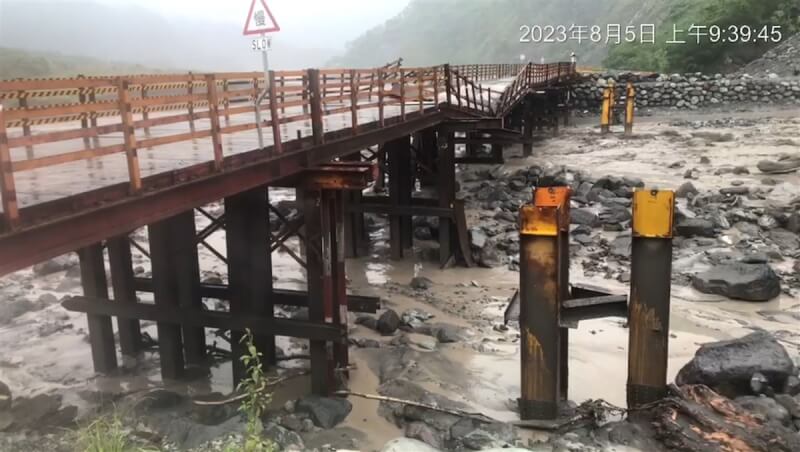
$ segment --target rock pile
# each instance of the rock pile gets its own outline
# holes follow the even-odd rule
[[[738,72],[743,74],[747,73],[758,76],[773,74],[784,77],[795,77],[800,76],[800,34],[797,34],[792,37],[784,41],[778,46],[765,53],[762,57],[750,63]]]
[[[617,86],[616,93],[618,100],[624,96],[626,83],[632,80],[636,88],[636,103],[638,107],[669,107],[683,109],[697,109],[705,106],[751,102],[770,104],[789,104],[800,103],[800,78],[783,79],[779,77],[763,78],[756,78],[746,75],[698,74],[664,74],[649,76],[634,74],[597,74],[587,75],[584,82],[575,86],[575,100],[579,109],[596,111],[601,107],[603,93],[606,87],[613,82]]]

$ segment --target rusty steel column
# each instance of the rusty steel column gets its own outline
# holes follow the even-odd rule
[[[522,420],[549,420],[558,418],[561,378],[562,330],[560,326],[560,312],[564,294],[562,270],[560,259],[562,247],[562,228],[567,227],[564,223],[565,210],[561,206],[565,205],[564,195],[568,196],[569,190],[561,191],[549,188],[536,189],[534,204],[526,204],[520,208],[520,302],[521,368],[521,397],[518,401]]]
[[[629,306],[629,369],[627,389],[627,401],[629,409],[661,399],[666,393],[668,354],[672,252],[674,193],[670,191],[640,190],[634,193],[633,206],[633,231],[631,265],[631,292]]]
[[[344,206],[343,199],[346,192],[339,190],[326,192],[330,202],[329,206],[329,213],[333,227],[331,238],[332,270],[332,279],[334,303],[334,322],[342,326],[346,335],[348,320],[348,307],[346,281],[345,251],[343,246],[345,241],[344,234]],[[343,341],[333,344],[333,355],[335,363],[337,389],[346,387],[345,383],[349,377],[349,346],[346,336]]]
[[[267,204],[267,188],[261,187],[225,198],[226,239],[230,296],[230,313],[236,315],[245,315],[250,314],[270,318],[274,315],[273,303],[269,296],[272,292],[272,274],[271,265],[269,215]],[[239,359],[245,352],[243,345],[239,343],[242,332],[231,332],[231,342],[234,380],[237,384],[246,374],[245,366]],[[263,355],[265,363],[275,363],[275,335],[258,335],[253,339],[257,348]]]
[[[307,243],[305,248],[309,320],[316,323],[326,323],[332,321],[331,257],[329,251],[329,244],[330,240],[329,231],[330,218],[325,217],[325,202],[321,190],[304,190],[303,203],[303,214],[305,221],[305,231]],[[329,347],[325,341],[317,340],[310,340],[310,347],[312,392],[316,395],[325,396],[329,395],[334,389],[332,361],[329,357]]]
[[[117,368],[117,360],[112,322],[110,317],[88,314],[87,319],[93,364],[95,371],[101,373],[109,373]],[[79,250],[81,281],[84,295],[93,298],[108,299],[108,288],[105,269],[102,245],[98,243]]]

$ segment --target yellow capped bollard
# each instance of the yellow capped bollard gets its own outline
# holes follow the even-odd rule
[[[558,416],[559,400],[566,397],[566,370],[565,329],[560,326],[561,303],[568,297],[568,274],[563,271],[569,264],[569,203],[571,191],[568,187],[537,188],[533,194],[534,202],[520,207],[520,314],[519,318],[521,342],[521,396],[519,400],[520,415],[522,420],[555,420]]]
[[[631,289],[629,303],[629,369],[627,389],[628,408],[633,408],[659,400],[666,394],[668,353],[673,224],[675,196],[673,191],[637,190],[633,198],[633,228],[631,266]]]
[[[626,136],[630,136],[633,132],[633,128],[635,108],[635,103],[636,91],[634,87],[632,82],[629,81],[627,85],[626,94],[626,110],[625,127],[624,132]]]

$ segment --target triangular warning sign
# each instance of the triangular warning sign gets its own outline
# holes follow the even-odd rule
[[[265,1],[266,0],[252,0],[251,4],[245,25],[243,35],[253,35],[276,32],[280,31],[280,28]]]

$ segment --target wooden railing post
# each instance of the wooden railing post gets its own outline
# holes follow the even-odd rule
[[[424,112],[424,74],[422,70],[418,68],[417,73],[418,95],[418,101],[420,113]]]
[[[18,105],[21,110],[28,109],[28,102],[26,91],[21,90],[17,92],[18,98]],[[27,117],[22,119],[23,137],[31,137],[31,131],[30,122]],[[28,145],[26,148],[26,158],[30,160],[34,158],[34,153],[33,146]]]
[[[314,145],[319,145],[324,144],[324,131],[322,103],[320,88],[320,74],[318,69],[308,69],[309,98],[310,102],[311,117],[313,140]]]
[[[378,98],[379,117],[379,121],[380,127],[384,127],[385,125],[384,97],[385,84],[384,79],[384,72],[382,68],[378,70],[378,92],[379,100]]]
[[[149,112],[148,107],[146,104],[142,106],[142,117],[143,121],[147,121],[149,118]],[[143,100],[147,98],[147,84],[142,82],[141,89],[141,97]],[[146,136],[150,136],[150,127],[145,125],[144,130]]]
[[[218,97],[215,76],[212,74],[206,74],[207,95],[209,106],[209,115],[211,127],[211,133],[214,161],[214,168],[218,171],[222,170],[223,158],[223,151],[221,137],[221,131],[219,113]]]
[[[301,94],[303,102],[303,114],[308,114],[309,109],[308,104],[309,95],[308,97],[309,89],[308,75],[304,74],[302,78],[302,89]]]
[[[459,108],[462,107],[461,85],[461,75],[457,73],[455,78],[456,82],[456,93],[457,101]]]
[[[223,89],[224,99],[223,103],[224,109],[224,113],[226,124],[230,124],[230,118],[229,107],[230,103],[229,88],[229,80],[225,79],[223,83]]]
[[[445,64],[444,68],[445,72],[445,79],[446,97],[446,101],[449,106],[452,106],[452,76],[451,69],[449,64]]]
[[[353,136],[358,134],[358,106],[359,96],[358,91],[360,83],[360,73],[357,77],[357,70],[350,70],[350,92],[351,112],[352,132]]]
[[[405,73],[405,69],[401,68],[399,70],[400,85],[399,89],[400,105],[400,113],[401,121],[406,121],[406,110],[405,101],[406,89],[405,85],[406,81]]]
[[[14,230],[19,223],[19,213],[10,150],[8,143],[8,138],[3,110],[3,106],[0,103],[0,194],[2,198],[3,216],[4,214],[8,228]]]
[[[190,98],[188,105],[189,121],[190,125],[190,129],[193,133],[195,131],[194,110],[194,103]],[[194,89],[193,84],[193,73],[189,71],[189,78],[187,88],[187,94],[192,97]]]
[[[142,187],[136,140],[132,114],[129,95],[129,82],[123,78],[119,78],[117,82],[119,107],[123,128],[124,145],[127,160],[130,188],[131,193],[138,193]]]
[[[273,152],[277,154],[282,153],[282,140],[280,127],[281,123],[279,114],[275,72],[273,71],[268,71],[269,82],[268,93],[269,98],[270,120],[272,128],[273,140]]]
[[[280,96],[281,110],[281,114],[285,114],[286,113],[285,100],[285,76],[282,75],[280,78],[280,82],[281,92]]]
[[[434,102],[436,107],[438,108],[440,102],[439,99],[439,93],[440,95],[439,88],[439,67],[437,67],[439,66],[435,67],[433,73],[434,95]]]

